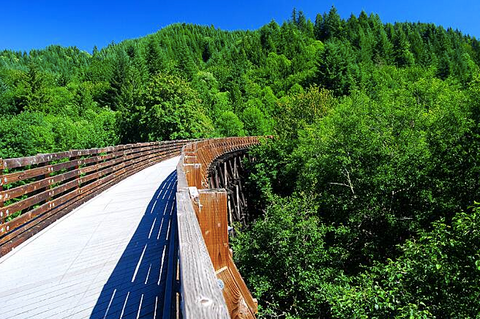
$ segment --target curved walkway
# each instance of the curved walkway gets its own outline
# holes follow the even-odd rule
[[[176,157],[150,167],[122,181],[72,212],[26,242],[0,260],[0,317],[4,319],[19,318],[168,318],[175,298],[177,255],[176,239],[176,212],[175,207],[176,175],[175,168],[180,158]]]

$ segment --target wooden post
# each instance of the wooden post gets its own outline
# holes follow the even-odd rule
[[[227,186],[227,184],[225,182],[226,178],[224,176],[224,171],[219,165],[218,168],[218,172],[219,180],[217,184],[217,188],[226,188]]]
[[[222,292],[219,288],[214,269],[207,250],[197,218],[195,214],[191,199],[186,188],[178,188],[176,197],[177,205],[177,212],[179,235],[180,266],[182,291],[182,313],[183,317],[188,319],[229,318],[229,313]],[[185,184],[185,180],[179,180],[179,184]],[[178,167],[181,172],[183,164]],[[182,179],[182,173],[178,176]]]
[[[214,267],[215,271],[227,265],[227,258],[229,254],[228,249],[228,220],[226,212],[227,206],[227,191],[218,189],[212,190],[208,189],[206,190],[199,190],[199,202],[200,206],[198,215],[199,223],[208,251]]]
[[[238,172],[237,161],[237,157],[239,156],[235,156],[232,160],[233,160],[233,175],[234,179],[238,179],[239,177]]]
[[[200,173],[201,168],[201,164],[185,164],[184,167],[186,177],[188,185],[201,185],[201,171]]]
[[[234,220],[232,212],[232,207],[230,197],[232,196],[228,195],[228,201],[227,199],[228,205],[227,210],[229,225],[232,225],[233,227]]]
[[[235,204],[237,207],[239,221],[244,224],[245,224],[245,222],[243,214],[242,206],[240,202],[240,197],[239,186],[236,184],[234,185],[235,189]]]
[[[199,190],[199,207],[197,216],[202,234],[216,274],[223,287],[223,293],[231,318],[254,318],[257,309],[257,305],[252,298],[250,293],[233,262],[229,249],[228,238],[227,194],[226,190],[212,189]]]
[[[227,167],[227,163],[226,161],[222,164],[224,164],[224,187],[227,187],[228,183],[228,176]]]
[[[5,200],[3,192],[3,186],[4,182],[3,178],[4,166],[3,159],[0,158],[0,209],[4,207],[4,202]],[[3,211],[0,216],[0,237],[4,234],[5,230],[4,224],[2,220],[3,220]],[[0,257],[2,254],[2,252],[0,248]]]
[[[4,201],[5,201],[3,193],[3,174],[4,170],[3,159],[0,158],[0,207],[1,209],[4,205]],[[2,216],[0,216],[0,217],[4,217]]]
[[[49,181],[48,184],[43,190],[44,191],[48,191],[52,188],[51,185],[50,180],[50,176],[51,172],[50,172],[46,174],[42,177],[40,177],[36,180],[46,179]],[[49,197],[45,200],[45,204],[46,203],[50,201],[51,201],[52,197],[51,198],[51,193],[49,193]],[[50,165],[51,161],[47,161],[41,166],[46,166]],[[39,191],[40,193],[42,190]]]

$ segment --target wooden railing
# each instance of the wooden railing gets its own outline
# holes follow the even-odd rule
[[[79,150],[50,154],[44,154],[28,157],[0,160],[0,256],[4,255],[35,234],[96,195],[127,177],[162,160],[176,156],[183,150],[177,169],[178,179],[177,202],[182,299],[182,312],[185,318],[254,318],[257,310],[257,303],[252,297],[233,261],[228,242],[227,193],[224,189],[208,189],[208,172],[211,162],[225,154],[246,149],[260,141],[255,137],[187,141],[174,141],[132,144],[85,150]]]
[[[188,141],[170,141],[166,142],[141,143],[86,150],[75,150],[52,154],[41,154],[29,157],[0,160],[0,256],[4,255],[42,229],[107,188],[129,176],[149,166],[171,157],[179,155],[182,147]]]
[[[257,311],[257,302],[252,297],[232,259],[232,253],[229,247],[228,240],[227,192],[223,189],[208,189],[208,168],[215,159],[225,154],[246,149],[260,142],[258,137],[247,137],[245,138],[230,138],[205,140],[187,144],[183,149],[180,161],[177,167],[178,186],[177,195],[177,208],[182,298],[183,305],[182,309],[184,318],[254,318]]]

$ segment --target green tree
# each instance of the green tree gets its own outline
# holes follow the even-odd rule
[[[121,110],[119,117],[120,132],[122,141],[126,142],[135,141],[152,141],[185,138],[193,138],[207,136],[212,132],[213,128],[210,119],[205,115],[202,103],[197,97],[198,93],[184,80],[176,76],[170,75],[158,74],[151,79],[141,97],[141,101],[138,104],[130,105]]]
[[[394,57],[396,65],[400,67],[410,66],[415,63],[413,55],[410,50],[410,44],[407,38],[403,29],[401,25],[396,25],[397,27],[394,34],[393,41],[394,49],[393,47],[394,53]]]
[[[338,95],[344,95],[348,94],[350,90],[354,88],[357,82],[358,76],[358,68],[355,62],[355,56],[351,47],[348,43],[344,43],[338,40],[326,41],[324,50],[319,53],[317,59],[318,70],[316,77],[316,83],[323,86],[328,89],[333,91]]]
[[[343,36],[344,28],[343,24],[345,24],[339,15],[337,9],[333,6],[332,6],[329,12],[324,18],[324,25],[325,39],[340,38],[344,37]]]
[[[301,92],[296,95],[286,97],[280,100],[275,115],[276,125],[275,129],[277,135],[283,137],[287,140],[296,141],[301,131],[312,125],[321,118],[326,115],[329,110],[332,109],[336,102],[330,91],[312,86],[305,92]]]
[[[151,76],[162,70],[163,66],[162,54],[160,50],[159,45],[154,36],[150,36],[146,44],[145,53],[145,60],[148,71]]]
[[[247,108],[243,111],[242,115],[242,119],[244,124],[245,130],[247,135],[256,136],[261,136],[266,135],[270,133],[270,128],[265,116],[261,110],[264,107],[259,99],[253,101],[249,101]]]
[[[241,121],[236,114],[230,111],[227,111],[222,114],[216,122],[216,126],[218,131],[221,136],[227,136],[225,137],[234,136],[244,136],[245,133],[243,129],[244,125]]]
[[[342,318],[354,316],[359,317],[380,317],[403,318],[411,317],[424,318],[446,317],[451,318],[473,318],[480,312],[480,290],[476,284],[480,276],[480,256],[478,252],[480,248],[480,239],[476,230],[479,224],[478,205],[470,213],[457,213],[450,224],[443,219],[434,223],[431,231],[423,231],[417,240],[410,240],[401,246],[402,256],[394,260],[390,260],[385,264],[378,263],[367,272],[354,279],[343,277],[344,283],[330,290],[329,302],[332,306],[332,313],[334,317]]]

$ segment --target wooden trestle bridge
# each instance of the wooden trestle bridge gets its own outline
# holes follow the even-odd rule
[[[255,318],[257,303],[252,297],[233,261],[228,239],[228,227],[234,222],[248,222],[241,178],[242,159],[249,147],[260,142],[258,137],[188,140],[122,145],[98,149],[78,150],[52,154],[41,154],[30,157],[0,160],[0,318]]]

